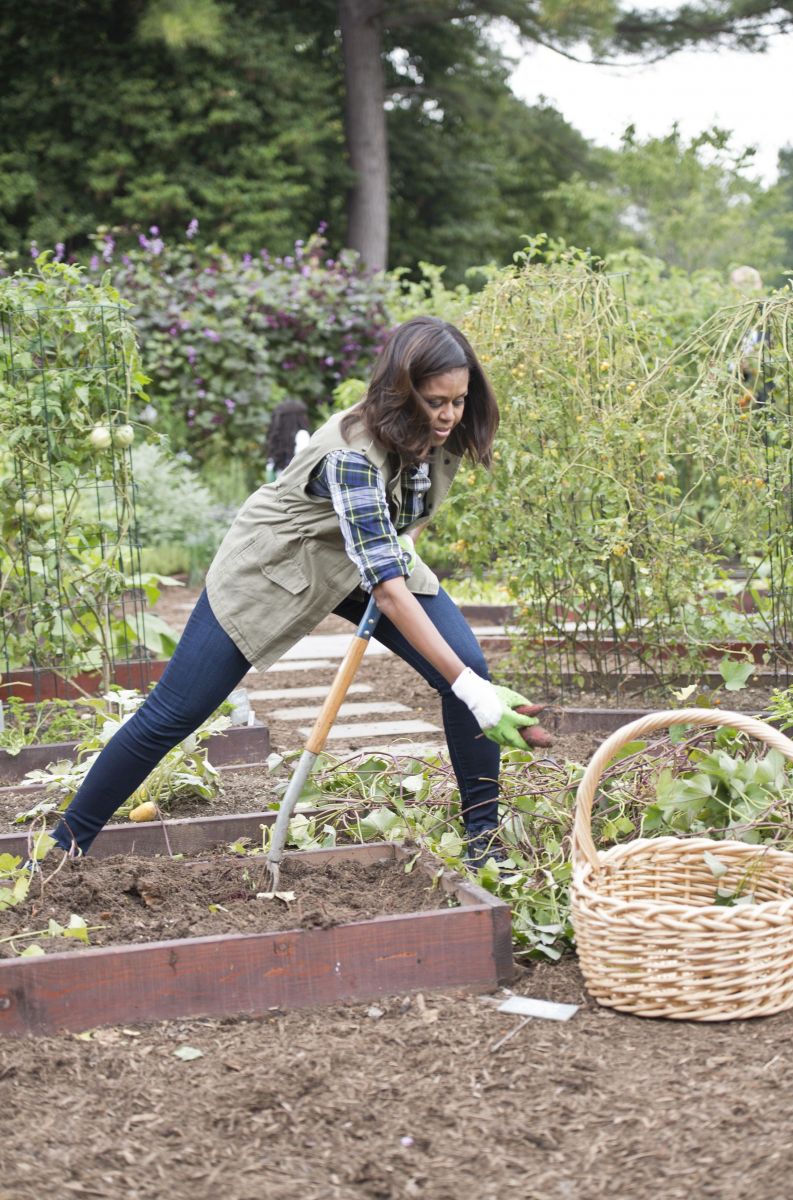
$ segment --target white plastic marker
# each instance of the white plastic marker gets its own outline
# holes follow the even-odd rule
[[[546,1001],[520,996],[512,996],[498,1006],[498,1011],[524,1016],[563,1021],[569,1020],[578,1010],[579,1006]]]
[[[513,996],[498,1006],[498,1011],[522,1016],[522,1020],[508,1033],[490,1047],[490,1052],[494,1053],[524,1029],[533,1018],[540,1018],[565,1021],[570,1019],[578,1010],[578,1006],[540,1000],[519,996]]]

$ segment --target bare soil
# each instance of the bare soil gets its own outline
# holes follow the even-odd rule
[[[262,858],[214,856],[188,861],[132,858],[119,855],[104,859],[67,860],[54,876],[38,876],[31,887],[27,901],[2,913],[2,938],[19,937],[19,942],[0,942],[0,957],[14,957],[31,941],[23,935],[47,927],[51,918],[65,927],[71,914],[79,914],[90,928],[90,946],[99,946],[236,933],[267,932],[289,929],[323,927],[395,913],[406,913],[445,907],[445,894],[432,887],[432,878],[417,869],[407,874],[402,865],[343,862],[314,867],[286,858],[281,874],[278,893],[292,893],[292,900],[256,898],[267,886]],[[79,951],[85,944],[73,938],[37,938],[37,944],[46,952]]]

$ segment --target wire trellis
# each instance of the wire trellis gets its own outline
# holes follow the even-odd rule
[[[130,661],[123,684],[146,689],[151,676],[132,470],[129,404],[135,386],[136,348],[134,331],[121,305],[72,301],[63,305],[37,307],[7,299],[0,316],[0,476],[3,543],[0,549],[0,668],[19,694],[30,701],[73,693],[66,680],[82,686],[80,675],[98,673],[105,688],[116,678],[119,662]]]

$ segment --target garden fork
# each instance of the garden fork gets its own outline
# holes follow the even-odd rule
[[[341,705],[354,678],[380,616],[373,597],[371,597],[351,643],[338,669],[328,694],[322,706],[279,807],[265,866],[266,878],[265,891],[278,891],[280,870],[289,824],[296,804],[318,756],[321,752]]]

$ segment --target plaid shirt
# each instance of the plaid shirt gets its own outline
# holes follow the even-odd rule
[[[424,514],[425,494],[430,486],[429,462],[405,468],[402,474],[402,503],[394,521],[390,517],[383,475],[362,453],[350,450],[334,450],[326,456],[314,470],[308,488],[309,494],[329,497],[339,520],[347,554],[359,570],[362,589],[369,593],[378,584],[392,578],[409,575],[408,556],[397,541],[397,531],[405,528]]]

